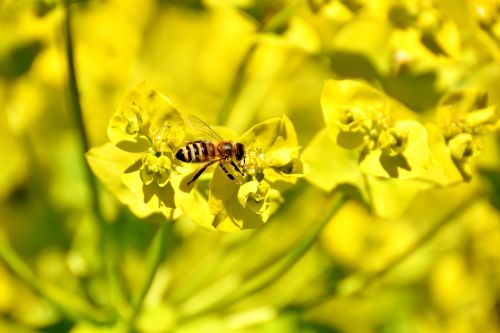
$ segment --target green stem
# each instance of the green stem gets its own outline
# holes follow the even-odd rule
[[[442,228],[462,214],[473,205],[473,203],[482,197],[473,195],[450,211],[421,235],[414,243],[396,256],[391,260],[388,263],[384,268],[366,278],[362,289],[366,289],[378,281],[392,271],[403,262],[410,257],[435,236]]]
[[[159,227],[152,243],[148,251],[148,269],[146,273],[145,278],[141,287],[133,298],[131,304],[131,313],[127,319],[125,332],[133,332],[135,321],[142,308],[146,295],[150,289],[164,255],[166,248],[166,244],[167,234],[171,231],[172,221],[167,221],[166,223],[162,223]]]
[[[217,117],[217,124],[222,125],[226,124],[229,118],[230,112],[235,102],[243,87],[244,79],[246,70],[258,46],[258,41],[254,40],[243,57],[237,69],[229,90],[225,96]],[[265,24],[258,29],[257,33],[263,32],[268,33],[277,33],[286,23],[300,5],[301,1],[295,1],[285,7],[268,20]]]
[[[351,288],[347,292],[343,292],[341,296],[348,297],[358,296],[377,283],[384,277],[398,267],[402,263],[418,251],[437,234],[449,223],[453,221],[473,205],[474,202],[482,198],[478,193],[474,192],[441,218],[421,235],[419,237],[414,243],[405,250],[394,257],[386,264],[386,266],[377,272],[367,275],[357,276],[360,280],[361,283],[357,284],[355,288]],[[330,300],[336,295],[328,294],[303,306],[305,308],[317,308]]]
[[[25,326],[25,324],[19,323],[11,319],[7,319],[2,317],[0,317],[0,327],[6,332],[27,333],[39,333],[33,329],[32,329]]]
[[[372,190],[369,182],[368,177],[365,173],[362,173],[363,183],[366,190],[367,198],[368,202],[370,207],[373,207],[373,199]]]
[[[74,295],[68,295],[62,291],[55,288],[48,288],[41,285],[39,281],[30,269],[7,242],[2,240],[0,243],[0,256],[10,269],[25,283],[48,302],[52,306],[68,318],[76,321],[81,320],[89,321],[100,325],[109,324],[107,313],[101,311],[93,308],[90,304]]]
[[[263,273],[261,277],[257,276],[243,291],[231,300],[230,305],[238,300],[260,291],[266,288],[270,285],[274,283],[293,267],[312,247],[316,242],[321,232],[346,201],[346,197],[340,195],[333,203],[324,216],[320,220],[316,226],[310,230],[308,234],[303,238],[299,242],[289,254],[289,255],[283,258],[282,262],[275,266],[270,267],[268,271]]]
[[[302,0],[298,0],[290,3],[267,21],[262,30],[269,33],[278,33],[283,28],[290,18],[300,6],[302,4]]]
[[[213,312],[231,305],[247,297],[263,290],[276,282],[290,270],[312,247],[316,242],[321,232],[326,225],[337,212],[342,207],[346,200],[346,196],[340,195],[333,200],[333,203],[319,221],[314,228],[311,229],[308,234],[299,241],[290,252],[277,263],[253,278],[237,292],[227,297],[212,304],[206,308],[194,313],[186,314],[180,317],[183,321],[192,319],[208,313]]]
[[[65,21],[65,27],[66,31],[65,35],[66,47],[66,56],[68,68],[68,75],[69,95],[73,117],[77,127],[80,141],[81,143],[82,161],[85,166],[85,174],[91,195],[91,203],[93,211],[100,223],[104,224],[105,220],[101,211],[98,199],[99,197],[97,183],[88,164],[85,160],[83,156],[90,148],[87,134],[84,122],[76,76],[76,73],[74,57],[74,48],[72,36],[71,19],[70,0],[66,0],[65,3],[66,14]]]
[[[185,302],[190,298],[213,286],[213,282],[219,279],[213,279],[213,274],[220,272],[221,266],[213,265],[206,265],[212,261],[219,259],[227,253],[235,254],[235,257],[227,267],[234,267],[233,263],[240,263],[246,259],[249,244],[253,242],[258,242],[257,239],[262,233],[265,233],[266,228],[258,228],[249,233],[247,237],[238,242],[232,243],[225,247],[220,251],[215,251],[202,257],[190,268],[190,272],[187,276],[195,275],[194,281],[190,280],[189,284],[183,283],[182,286],[171,286],[171,292],[169,295],[169,302],[176,306]],[[273,215],[273,219],[279,220],[283,216],[287,215],[298,199],[309,194],[307,183],[300,181],[293,188],[287,192],[285,200],[287,204],[283,206]],[[249,270],[241,276],[243,281],[248,281],[261,272],[268,269],[286,255],[290,251],[286,245],[287,250],[277,251],[277,253]]]
[[[230,111],[234,104],[234,103],[242,88],[246,69],[251,59],[257,48],[257,44],[254,40],[247,50],[244,56],[237,69],[229,90],[226,94],[223,101],[217,117],[217,124],[224,125],[227,121],[229,117]]]
[[[97,181],[92,172],[89,165],[85,159],[85,154],[90,148],[89,142],[82,111],[78,86],[75,62],[73,37],[71,23],[71,17],[70,0],[64,0],[66,14],[64,23],[65,25],[65,47],[68,72],[69,97],[74,120],[77,128],[81,145],[81,157],[90,194],[90,202],[93,213],[98,223],[101,232],[100,236],[99,245],[101,251],[104,255],[104,263],[107,277],[110,284],[110,299],[118,298],[121,303],[126,299],[121,288],[118,288],[120,279],[118,275],[116,261],[112,248],[113,243],[110,232],[110,227],[103,214],[100,205],[100,198]]]

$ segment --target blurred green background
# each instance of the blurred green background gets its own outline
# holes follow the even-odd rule
[[[307,1],[277,0],[95,0],[63,2],[56,0],[0,0],[0,332],[313,332],[500,332],[500,137],[498,129],[482,139],[481,153],[474,162],[472,180],[451,186],[433,188],[411,198],[391,196],[402,212],[392,216],[378,216],[359,201],[349,200],[322,230],[316,229],[332,197],[303,179],[283,195],[285,201],[264,227],[232,233],[207,232],[184,216],[161,231],[161,249],[155,252],[155,233],[165,218],[155,215],[140,220],[99,185],[99,204],[107,222],[104,226],[96,218],[78,122],[72,111],[66,22],[72,26],[74,59],[84,127],[90,147],[106,143],[108,122],[130,88],[144,79],[169,98],[185,114],[196,114],[211,124],[223,125],[240,134],[258,122],[286,114],[295,125],[300,145],[305,148],[325,125],[320,104],[324,79],[354,78],[366,81],[411,110],[414,118],[424,122],[434,118],[440,97],[456,89],[469,88],[487,92],[490,105],[500,100],[500,1],[311,0]],[[142,301],[140,296],[155,259],[159,266]],[[337,158],[324,154],[318,161]],[[352,193],[347,186],[336,192]]]

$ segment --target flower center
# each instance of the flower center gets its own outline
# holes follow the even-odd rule
[[[249,149],[245,158],[245,163],[244,165],[246,173],[260,181],[264,178],[263,170],[268,166],[266,162],[263,154],[261,148],[256,148],[254,149]]]
[[[166,185],[170,178],[172,166],[171,160],[167,156],[163,155],[158,157],[153,154],[149,153],[143,157],[143,163],[141,167],[140,172],[141,179],[146,186],[155,182],[161,187]]]

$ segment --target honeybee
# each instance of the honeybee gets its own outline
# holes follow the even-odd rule
[[[197,180],[208,167],[215,163],[221,168],[230,180],[234,181],[235,177],[226,167],[223,163],[230,163],[234,169],[242,175],[244,175],[236,163],[240,163],[244,164],[245,149],[242,143],[233,142],[225,140],[218,134],[207,124],[202,120],[196,116],[192,115],[188,115],[188,120],[192,128],[201,133],[214,139],[214,141],[198,141],[188,142],[185,147],[178,150],[175,156],[179,161],[190,163],[202,163],[206,162],[196,173],[191,180],[187,183],[188,185]]]

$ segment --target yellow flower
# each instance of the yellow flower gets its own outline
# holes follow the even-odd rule
[[[292,186],[303,173],[304,167],[299,157],[299,149],[294,127],[288,118],[284,117],[269,120],[254,126],[242,135],[237,141],[244,145],[246,153],[243,166],[244,176],[236,181],[229,180],[226,174],[220,168],[216,168],[210,183],[207,197],[198,190],[194,191],[190,198],[183,207],[186,214],[201,226],[211,230],[228,231],[259,227],[266,222],[283,201],[281,192]]]
[[[180,185],[185,176],[189,173],[191,169],[181,166],[174,156],[175,151],[184,140],[185,126],[183,118],[168,99],[160,93],[152,89],[145,83],[141,83],[132,89],[110,121],[107,134],[112,142],[100,147],[91,149],[87,155],[88,160],[94,172],[121,201],[129,206],[133,212],[142,217],[156,212],[160,212],[170,219],[174,213],[172,210],[177,208],[188,193],[180,190]]]
[[[349,80],[328,80],[325,85],[322,97],[323,112],[328,130],[334,142],[346,149],[359,149],[359,167],[363,173],[381,177],[402,178],[414,178],[425,172],[429,159],[429,152],[426,130],[422,124],[413,120],[396,120],[395,116],[406,111],[399,105],[392,101],[374,88],[360,82]]]

